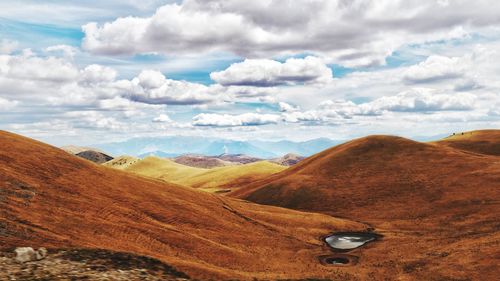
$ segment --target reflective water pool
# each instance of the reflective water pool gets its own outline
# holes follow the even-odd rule
[[[324,265],[329,266],[352,266],[357,264],[359,259],[357,256],[346,254],[340,253],[336,253],[334,254],[324,255],[318,257],[320,262]]]
[[[335,264],[333,265],[340,264],[349,264],[349,259],[344,257],[330,257],[325,259],[325,263],[330,264]]]
[[[335,233],[325,238],[325,242],[334,249],[341,250],[349,250],[357,248],[369,242],[376,240],[380,236],[374,233],[356,232],[342,232],[340,233]]]

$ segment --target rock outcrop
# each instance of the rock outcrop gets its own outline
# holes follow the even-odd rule
[[[47,256],[47,251],[46,249],[42,247],[35,251],[32,247],[19,247],[15,249],[16,257],[15,256],[16,261],[23,263],[25,262],[41,260]]]

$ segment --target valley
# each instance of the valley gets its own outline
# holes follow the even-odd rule
[[[101,165],[36,141],[6,132],[0,132],[1,235],[3,252],[19,246],[46,247],[53,253],[65,249],[98,249],[122,252],[154,258],[191,278],[199,279],[264,280],[318,278],[328,280],[382,280],[394,277],[404,280],[439,280],[494,279],[498,272],[500,233],[498,226],[500,167],[500,160],[495,152],[498,135],[494,132],[471,132],[489,141],[478,151],[448,145],[447,140],[425,143],[389,136],[369,136],[336,146],[305,159],[289,168],[266,161],[209,168],[190,167],[166,158],[153,157],[137,158],[123,155]],[[480,139],[468,139],[468,148],[475,141],[484,142]],[[67,266],[59,257],[58,263]]]

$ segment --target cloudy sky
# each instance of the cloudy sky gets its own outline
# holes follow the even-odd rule
[[[500,128],[500,4],[493,0],[376,0],[183,0],[116,0],[104,1],[20,0],[15,2],[0,0],[0,129],[12,131],[55,144],[89,144],[142,136],[183,135],[215,136],[236,139],[305,140],[320,137],[345,139],[372,134],[392,134],[418,138],[482,128]]]

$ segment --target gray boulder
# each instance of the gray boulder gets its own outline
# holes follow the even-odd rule
[[[43,247],[39,248],[36,252],[36,259],[39,260],[44,259],[47,255],[47,249]]]
[[[15,256],[16,261],[23,263],[26,262],[40,260],[46,257],[47,255],[47,251],[44,247],[40,248],[36,251],[31,247],[19,247],[15,249],[16,257]]]

